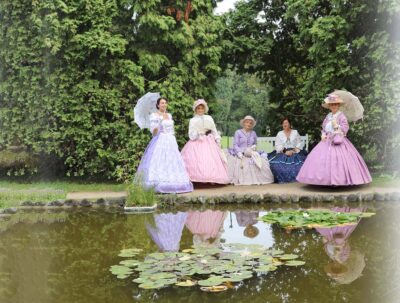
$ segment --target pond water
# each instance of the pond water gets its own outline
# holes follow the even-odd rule
[[[329,230],[299,230],[288,232],[276,226],[253,220],[274,208],[292,208],[300,205],[259,205],[257,209],[244,206],[180,210],[166,210],[152,214],[126,214],[99,210],[79,211],[25,212],[14,215],[7,220],[0,221],[0,302],[37,303],[55,302],[59,303],[154,302],[252,302],[399,302],[400,290],[399,218],[400,204],[393,202],[362,204],[377,213],[374,217],[363,219],[354,227],[339,227]],[[117,256],[122,248],[142,248],[145,254],[163,249],[172,250],[189,248],[200,243],[215,246],[233,243],[258,244],[298,255],[306,264],[300,267],[280,267],[275,271],[240,283],[234,288],[221,293],[204,293],[198,287],[188,288],[171,287],[155,291],[139,289],[132,279],[120,280],[110,273],[109,268],[123,259]],[[360,209],[360,205],[348,205],[353,209]],[[335,207],[329,204],[320,204],[327,208]]]

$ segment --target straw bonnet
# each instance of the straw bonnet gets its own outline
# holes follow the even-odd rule
[[[195,101],[193,105],[193,111],[196,111],[196,109],[199,105],[203,105],[205,109],[205,113],[208,113],[209,108],[208,107],[207,102],[203,99],[199,99]]]
[[[329,104],[335,104],[339,103],[341,104],[345,102],[336,94],[332,93],[331,92],[324,100],[324,104],[323,102],[322,107],[329,109]]]
[[[248,115],[246,116],[242,119],[240,120],[240,124],[243,128],[244,124],[243,126],[245,120],[251,120],[253,123],[253,128],[255,127],[256,123],[256,121],[252,116]]]

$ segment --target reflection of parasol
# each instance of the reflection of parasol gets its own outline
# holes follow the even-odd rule
[[[354,122],[362,118],[363,118],[364,109],[358,97],[347,91],[341,90],[336,90],[329,95],[330,96],[335,95],[339,97],[343,102],[340,109],[345,115],[348,121]],[[322,106],[327,107],[326,103]]]
[[[157,92],[158,93],[154,93],[148,92],[150,93],[147,93],[139,99],[135,107],[134,108],[134,120],[138,125],[141,129],[148,128],[150,128],[150,114],[151,114],[157,111],[156,104],[158,98],[160,98],[160,94]]]
[[[149,225],[145,225],[152,238],[157,245],[161,251],[178,251],[183,229],[186,219],[186,213],[179,212],[176,214],[169,213],[165,214],[160,214],[154,215],[155,222],[156,228]]]
[[[364,255],[357,251],[352,251],[349,257],[345,263],[331,262],[327,265],[324,268],[329,277],[333,278],[337,283],[342,284],[349,284],[360,277],[365,266]]]

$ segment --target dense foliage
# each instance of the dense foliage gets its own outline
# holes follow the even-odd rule
[[[235,10],[221,18],[212,13],[218,1],[198,0],[189,1],[169,0],[69,0],[17,1],[5,0],[0,2],[0,150],[21,147],[38,160],[42,169],[60,170],[70,176],[95,176],[124,180],[130,179],[150,138],[149,132],[140,130],[133,121],[133,107],[140,96],[149,91],[159,91],[170,100],[170,110],[176,121],[177,140],[184,144],[193,99],[200,97],[218,102],[211,104],[211,110],[220,129],[230,136],[238,126],[238,120],[248,113],[258,118],[257,131],[263,135],[274,135],[280,128],[280,118],[290,116],[301,134],[310,133],[314,145],[319,140],[320,123],[326,113],[320,106],[323,97],[335,88],[348,90],[359,96],[365,107],[365,120],[352,124],[349,136],[371,167],[396,169],[394,162],[400,150],[399,119],[399,36],[394,29],[400,26],[399,15],[400,7],[396,0],[381,1],[359,0],[349,2],[317,0],[304,1],[292,0],[259,0],[239,1]],[[40,168],[25,164],[6,170],[16,175],[36,172]],[[227,65],[232,68],[220,78]]]
[[[195,97],[210,98],[213,84],[220,72],[222,21],[212,13],[216,1],[201,0],[187,1],[151,0],[147,1],[121,0],[10,1],[0,1],[0,146],[25,145],[31,152],[41,155],[51,155],[62,159],[67,175],[82,176],[99,175],[109,178],[130,179],[151,136],[148,131],[141,131],[133,122],[133,107],[140,96],[147,91],[159,91],[170,100],[170,109],[176,121],[178,138],[181,144],[186,138],[187,119],[191,114],[191,103]]]
[[[395,30],[400,25],[399,18],[400,6],[397,0],[389,1],[359,0],[355,1],[330,1],[322,0],[300,1],[296,0],[278,1],[250,0],[239,2],[234,11],[227,16],[228,31],[226,36],[231,40],[230,53],[226,58],[241,72],[255,73],[270,86],[269,103],[276,105],[265,107],[264,116],[268,118],[273,134],[278,130],[280,117],[290,116],[301,133],[311,133],[315,144],[319,139],[320,124],[326,112],[320,106],[325,95],[335,89],[346,89],[359,96],[365,108],[365,120],[351,125],[350,138],[360,150],[369,164],[378,167],[384,165],[393,169],[393,160],[398,157],[400,138],[398,134],[399,100],[400,83],[399,78],[399,36]]]

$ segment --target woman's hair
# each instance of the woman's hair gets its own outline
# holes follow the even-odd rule
[[[160,97],[159,99],[158,97],[156,104],[156,108],[159,109],[159,104],[161,100],[165,100],[168,104],[168,99],[164,97]]]
[[[290,119],[291,118],[285,117],[281,120],[281,125],[282,125],[284,121],[288,121],[288,122],[290,126],[291,127],[292,127],[292,123]]]

